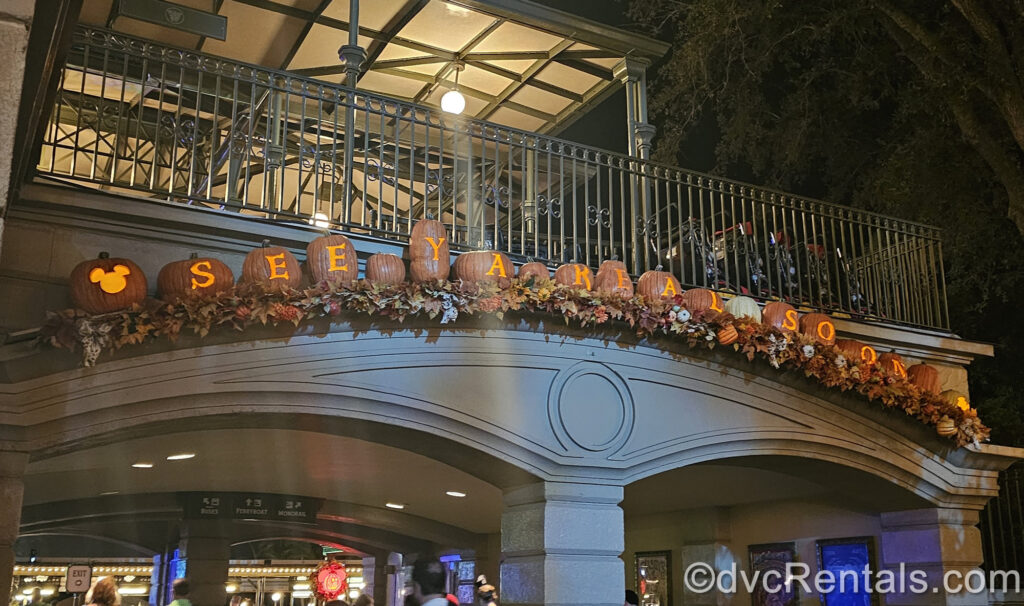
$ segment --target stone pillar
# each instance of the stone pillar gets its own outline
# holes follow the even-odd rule
[[[396,553],[390,553],[387,558],[385,604],[388,606],[401,606],[404,602],[404,579],[402,567],[403,565],[403,558],[402,554]]]
[[[380,557],[366,557],[362,559],[364,585],[363,592],[374,599],[375,604],[385,604],[387,597],[387,567],[385,559]]]
[[[4,59],[0,63],[0,243],[2,243],[4,221],[8,199],[12,166],[12,159],[15,154],[15,135],[25,68],[25,61],[29,38],[30,25],[34,14],[35,0],[15,0],[5,3],[0,12],[0,54]],[[6,596],[8,590],[6,584],[0,590],[0,597]],[[1,555],[0,564],[4,562]]]
[[[186,573],[190,586],[189,598],[194,606],[224,606],[226,599],[226,584],[228,580],[228,572],[230,553],[230,542],[227,531],[220,521],[212,520],[194,520],[187,523],[182,542],[182,549],[186,562]]]
[[[882,531],[880,569],[893,571],[897,578],[902,574],[910,576],[911,571],[922,571],[926,574],[928,590],[920,593],[913,592],[908,579],[907,591],[886,595],[885,601],[888,606],[951,605],[963,606],[974,605],[982,606],[988,603],[986,592],[970,593],[963,591],[948,595],[943,588],[943,575],[952,571],[959,576],[958,581],[962,584],[968,573],[974,571],[970,580],[977,584],[983,556],[980,532],[976,526],[979,520],[979,513],[975,510],[933,508],[883,513],[881,517]]]
[[[24,474],[28,459],[27,453],[9,452],[0,452],[0,604],[9,604],[14,562],[14,545],[18,537],[24,489]]]
[[[556,482],[542,482],[507,491],[504,496],[501,542],[503,558],[501,565],[501,603],[529,605],[556,604],[560,605],[617,606],[622,605],[624,592],[624,566],[620,557],[624,548],[624,525],[623,512],[619,505],[623,497],[623,487],[614,486]]]

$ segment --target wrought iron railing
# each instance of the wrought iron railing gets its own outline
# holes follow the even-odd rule
[[[98,29],[77,31],[42,148],[38,172],[108,190],[284,221],[295,221],[401,241],[417,220],[430,215],[447,223],[454,250],[501,249],[519,261],[531,258],[554,265],[574,260],[596,267],[603,260],[618,256],[637,274],[660,265],[675,273],[685,286],[701,286],[882,321],[937,328],[948,326],[938,229],[662,165],[536,134],[463,118],[380,95],[165,46]]]
[[[984,561],[983,568],[988,571],[1015,571],[1024,578],[1024,465],[1017,463],[999,474],[999,495],[991,499],[981,513],[979,525],[981,532]],[[1012,591],[1014,587],[998,586],[989,589]]]

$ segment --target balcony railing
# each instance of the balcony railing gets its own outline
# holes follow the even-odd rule
[[[660,265],[675,273],[686,287],[700,286],[870,319],[933,328],[947,328],[940,236],[935,228],[687,171],[544,136],[467,119],[376,94],[161,45],[98,29],[79,29],[69,54],[38,166],[38,173],[110,190],[274,220],[300,222],[401,242],[415,221],[428,215],[446,222],[454,250],[499,249],[520,261],[531,258],[555,265],[573,260],[595,266],[612,257],[623,259],[636,275]]]

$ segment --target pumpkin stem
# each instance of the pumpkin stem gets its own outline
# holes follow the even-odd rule
[[[663,269],[663,265],[660,264],[656,266],[655,271],[662,271]]]
[[[191,252],[189,256],[190,261],[191,260],[199,258],[198,257],[198,253],[196,252]]]
[[[105,251],[103,251],[98,254],[98,258],[101,259],[108,259],[109,257],[109,253]]]
[[[425,215],[425,218],[428,220],[433,220],[434,218],[433,214],[429,212],[428,211]]]
[[[268,239],[264,239],[261,244],[261,248],[268,248],[270,245],[270,240]]]
[[[321,229],[322,236],[326,237],[332,235],[330,230],[328,229],[323,229],[322,231]]]

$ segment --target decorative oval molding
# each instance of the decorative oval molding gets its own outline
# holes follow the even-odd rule
[[[590,456],[596,453],[612,454],[624,446],[631,434],[634,425],[635,409],[631,393],[625,381],[609,367],[597,362],[582,361],[557,373],[550,386],[548,400],[549,421],[557,440],[567,453],[582,456]]]

